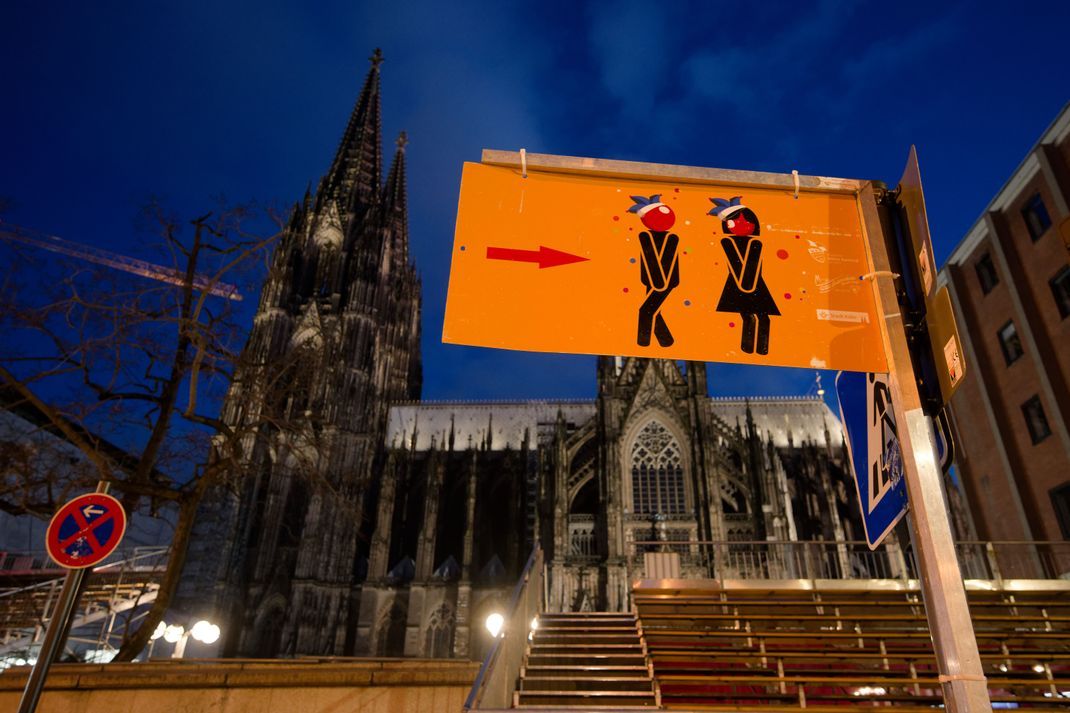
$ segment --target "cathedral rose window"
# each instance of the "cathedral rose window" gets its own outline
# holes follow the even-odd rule
[[[641,430],[632,446],[631,453],[632,498],[633,512],[638,515],[660,514],[665,515],[682,514],[686,513],[685,490],[680,447],[677,441],[660,422],[652,421]]]

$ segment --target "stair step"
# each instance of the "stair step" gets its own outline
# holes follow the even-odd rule
[[[592,645],[615,644],[626,644],[636,646],[642,645],[638,636],[634,631],[630,634],[597,634],[589,632],[568,634],[554,633],[544,634],[538,631],[532,639],[532,644],[585,644]]]
[[[581,654],[567,653],[540,653],[532,651],[527,657],[527,667],[545,666],[578,667],[585,665],[619,666],[624,665],[645,666],[645,656],[640,652],[608,653],[585,653]]]
[[[545,621],[564,622],[572,623],[579,622],[588,625],[597,625],[611,623],[617,623],[632,622],[636,621],[635,615],[589,615],[569,614],[565,615],[561,614],[542,614],[538,616],[540,623]]]
[[[589,643],[577,642],[573,643],[553,642],[540,642],[532,640],[531,645],[531,653],[581,653],[587,651],[594,653],[619,653],[642,652],[642,648],[639,642],[629,643]]]
[[[527,665],[522,671],[522,675],[529,675],[545,677],[563,677],[579,675],[580,672],[611,676],[617,675],[624,676],[644,675],[648,670],[647,666],[639,664],[633,665],[606,665],[592,664],[578,661],[571,664],[553,664]]]
[[[574,706],[578,707],[597,706],[611,707],[643,705],[653,708],[657,705],[653,692],[638,692],[620,691],[616,692],[598,691],[584,692],[570,691],[566,692],[544,691],[533,692],[521,691],[516,694],[516,706],[542,705],[550,705],[560,707]]]
[[[652,694],[652,680],[648,677],[580,677],[574,678],[552,677],[538,677],[526,676],[521,679],[521,692],[542,692],[546,691],[561,692],[593,693],[604,692],[632,692]]]
[[[632,631],[637,631],[637,622],[634,620],[610,620],[598,622],[573,621],[561,620],[545,620],[541,619],[538,621],[539,631],[548,628],[571,630],[583,630],[600,631],[610,629],[624,629]]]

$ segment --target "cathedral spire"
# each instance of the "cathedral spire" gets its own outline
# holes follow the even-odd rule
[[[393,229],[395,252],[402,256],[407,256],[408,241],[406,175],[405,170],[405,148],[408,142],[406,133],[402,131],[396,141],[397,148],[384,190],[383,204],[384,208],[384,222]]]
[[[334,200],[339,208],[339,215],[343,216],[352,211],[356,212],[378,202],[382,172],[381,137],[380,68],[383,59],[381,51],[377,48],[371,58],[371,66],[360,94],[352,112],[331,167],[321,183],[319,193],[320,200]]]

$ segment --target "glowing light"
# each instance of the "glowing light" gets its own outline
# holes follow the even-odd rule
[[[219,626],[204,620],[202,620],[195,623],[190,630],[190,635],[196,640],[206,644],[211,644],[216,642],[219,638],[221,633]]]
[[[156,640],[163,636],[167,627],[164,621],[160,621],[154,631],[150,637],[151,640]]]
[[[497,612],[493,612],[485,619],[485,626],[492,637],[497,638],[501,632],[504,625],[504,619],[503,615]]]
[[[1032,668],[1034,672],[1039,673],[1044,673],[1045,669],[1044,665],[1040,664],[1035,664]]]
[[[532,619],[530,623],[530,629],[534,631],[538,629],[538,618],[537,616],[533,618]]]
[[[859,696],[882,696],[886,694],[886,688],[879,686],[862,686],[854,691],[852,695]]]
[[[184,628],[179,625],[170,625],[165,628],[163,635],[164,640],[170,643],[177,643],[182,637],[185,632]]]

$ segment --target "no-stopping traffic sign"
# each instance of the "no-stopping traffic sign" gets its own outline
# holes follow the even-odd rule
[[[73,499],[58,510],[51,520],[46,535],[46,545],[49,556],[60,566],[71,569],[80,569],[92,566],[100,562],[113,552],[121,540],[126,528],[126,515],[120,502],[111,496],[100,493],[90,493]]]

